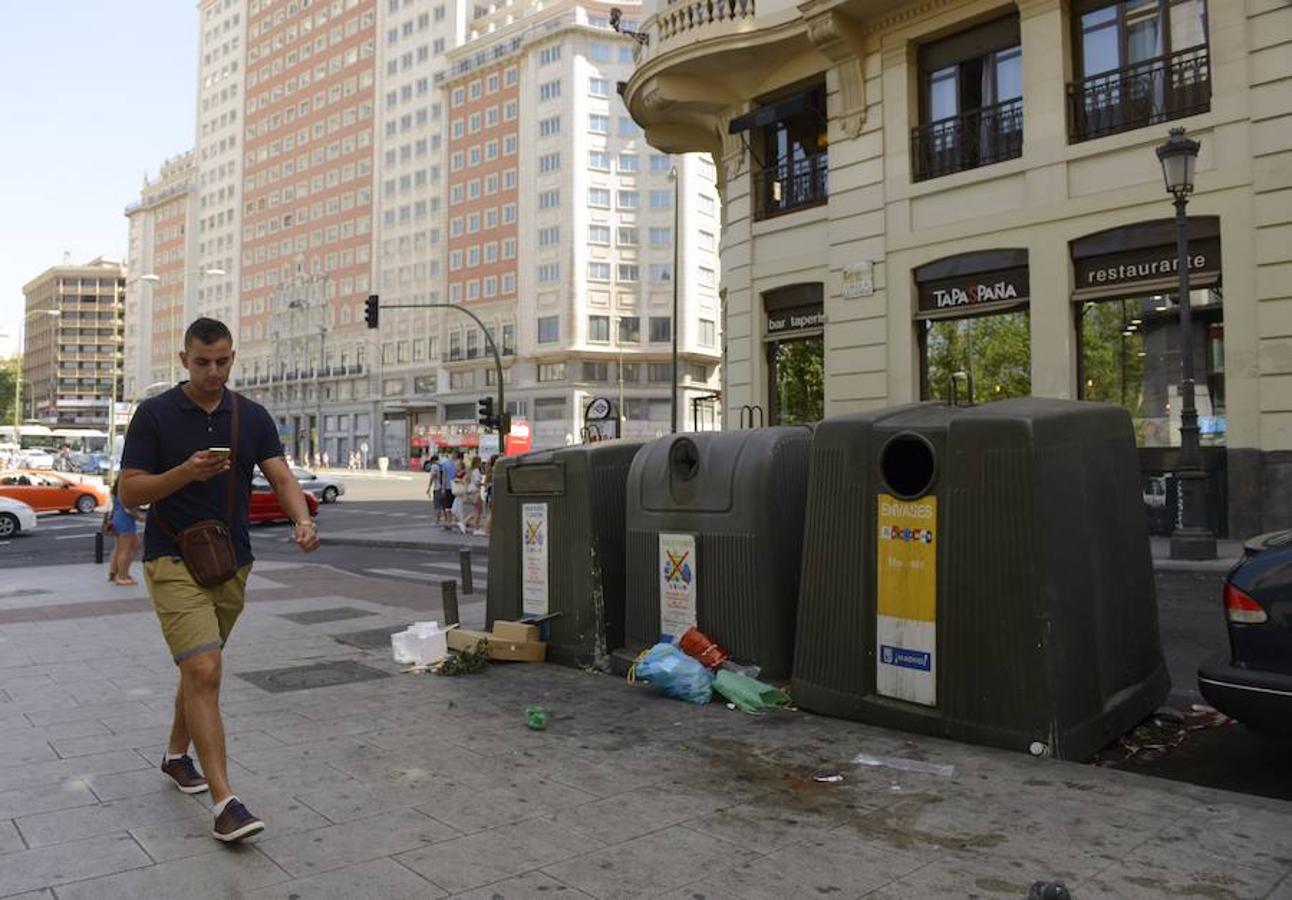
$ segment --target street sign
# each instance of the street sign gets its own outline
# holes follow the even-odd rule
[[[612,402],[608,398],[602,397],[596,397],[590,401],[585,409],[585,421],[605,421],[614,418],[614,407]]]

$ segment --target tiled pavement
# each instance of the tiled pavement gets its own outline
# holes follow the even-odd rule
[[[247,610],[227,654],[223,699],[235,790],[270,826],[264,836],[232,849],[213,842],[205,798],[180,795],[154,769],[168,723],[175,676],[150,613],[97,583],[99,569],[86,567],[9,572],[0,593],[0,822],[0,896],[80,898],[207,897],[312,898],[665,896],[679,900],[706,898],[1021,896],[1036,879],[1062,879],[1077,896],[1292,897],[1292,806],[1111,771],[923,738],[791,712],[760,718],[665,700],[616,679],[549,666],[496,665],[483,675],[455,678],[401,675],[385,654],[341,645],[329,635],[404,623],[414,616],[395,605],[403,584],[336,577],[330,570],[262,565]],[[266,693],[236,673],[349,659],[380,669],[391,677],[298,692]],[[950,777],[850,766],[847,760],[861,751],[955,765]],[[371,615],[298,625],[283,615],[339,607],[363,610]],[[553,715],[547,732],[528,732],[521,720],[530,703],[543,703]],[[843,773],[843,783],[817,783],[811,776],[822,771]]]

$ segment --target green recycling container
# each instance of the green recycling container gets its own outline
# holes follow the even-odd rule
[[[800,706],[819,713],[899,729],[1073,759],[1085,759],[1159,707],[1170,690],[1160,643],[1151,556],[1131,419],[1123,408],[1102,404],[1024,397],[972,407],[922,403],[828,419],[816,427],[813,444],[792,694]]]
[[[638,441],[613,440],[499,459],[494,480],[486,613],[490,628],[494,621],[557,614],[548,624],[548,659],[561,664],[609,669],[609,652],[622,645],[624,632],[624,596],[625,486],[632,461],[642,444]]]

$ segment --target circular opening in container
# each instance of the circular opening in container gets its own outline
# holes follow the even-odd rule
[[[670,450],[670,467],[675,476],[681,480],[688,481],[695,477],[698,470],[699,460],[698,449],[692,440],[685,438],[674,441]]]
[[[916,434],[904,433],[891,438],[882,449],[880,457],[880,475],[894,495],[904,499],[913,499],[926,493],[932,485],[936,470],[933,448],[926,439]]]

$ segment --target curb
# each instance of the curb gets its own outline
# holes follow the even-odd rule
[[[1154,571],[1177,572],[1188,572],[1226,574],[1239,562],[1239,558],[1195,561],[1185,560],[1175,560],[1167,558],[1154,558],[1153,563]]]
[[[409,550],[454,551],[465,549],[488,551],[488,544],[434,542],[424,542],[375,539],[355,537],[329,537],[326,533],[322,536],[324,545],[383,548]]]

